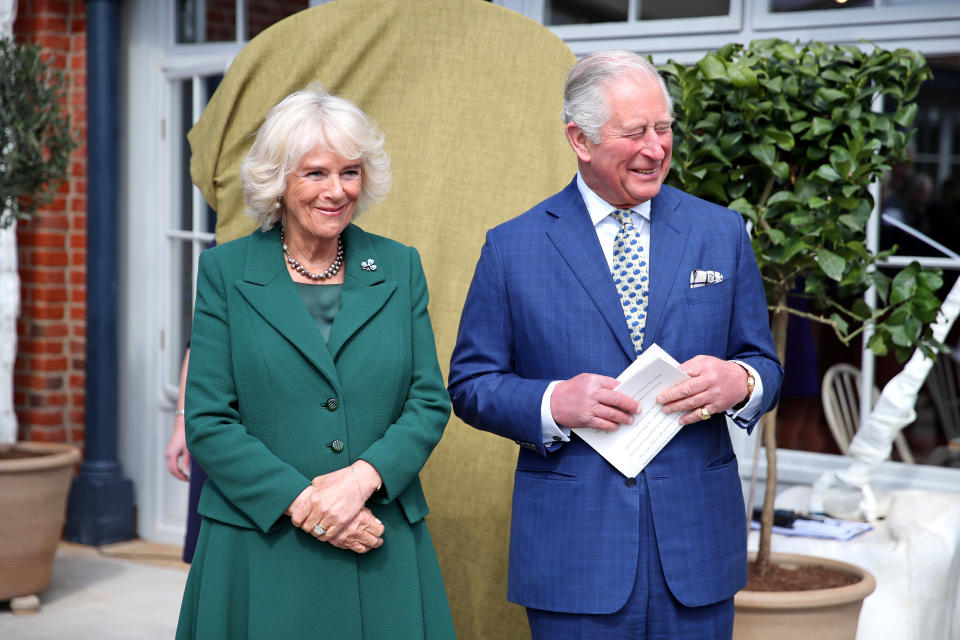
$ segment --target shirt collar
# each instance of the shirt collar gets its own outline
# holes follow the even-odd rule
[[[585,204],[593,225],[595,226],[611,213],[612,210],[618,208],[605,201],[585,183],[579,171],[577,177],[577,185]],[[633,207],[632,211],[650,222],[650,202],[646,201]]]

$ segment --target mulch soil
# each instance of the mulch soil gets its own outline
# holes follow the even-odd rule
[[[816,565],[792,566],[788,567],[772,564],[768,573],[762,577],[757,571],[752,561],[748,569],[748,583],[744,590],[753,591],[800,591],[840,587],[855,583],[861,580],[859,576],[844,571]]]

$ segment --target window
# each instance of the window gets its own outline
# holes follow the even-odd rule
[[[809,11],[814,10],[827,10],[864,7],[874,7],[874,0],[770,0],[770,10],[775,13],[781,12]]]
[[[272,24],[309,6],[309,0],[176,0],[175,41],[179,44],[192,43],[241,41],[250,39]]]
[[[727,16],[730,10],[730,0],[689,0],[682,2],[671,0],[576,0],[547,0],[544,7],[544,24],[553,25],[586,24],[679,19],[700,17]]]

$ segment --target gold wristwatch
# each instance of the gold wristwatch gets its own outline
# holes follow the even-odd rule
[[[752,396],[755,386],[755,379],[752,373],[747,369],[741,365],[740,366],[744,369],[747,374],[747,378],[746,382],[747,388],[747,396],[740,402],[736,404],[733,408],[734,411],[738,411],[744,407],[749,401]]]

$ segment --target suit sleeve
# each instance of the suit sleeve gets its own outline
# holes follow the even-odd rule
[[[740,239],[738,247],[738,277],[728,339],[730,350],[727,360],[741,360],[755,369],[761,378],[763,388],[762,407],[751,421],[736,421],[738,425],[750,431],[762,415],[773,408],[778,401],[783,375],[783,369],[777,357],[770,329],[765,292],[751,243],[740,214],[736,214],[740,229]]]
[[[542,441],[541,406],[543,395],[550,381],[523,378],[516,374],[516,354],[507,280],[492,234],[488,232],[463,309],[457,340],[451,359],[449,389],[455,414],[471,426],[503,436],[546,455],[546,450]]]
[[[274,526],[288,506],[304,488],[310,485],[310,480],[274,454],[242,424],[232,364],[228,308],[223,274],[218,269],[211,251],[200,254],[196,304],[191,339],[191,352],[186,391],[186,432],[188,449],[230,503],[265,532]]]
[[[410,306],[412,365],[412,375],[409,389],[399,418],[389,426],[383,436],[366,449],[359,457],[373,465],[380,474],[388,500],[394,499],[417,477],[428,457],[441,438],[450,414],[450,402],[444,386],[436,352],[435,339],[428,311],[428,288],[418,252],[411,247]]]

